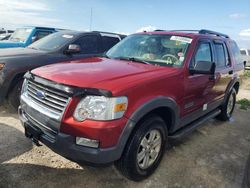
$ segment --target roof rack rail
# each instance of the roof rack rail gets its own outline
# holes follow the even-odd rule
[[[169,30],[172,32],[194,32],[198,33],[200,31],[198,30]]]
[[[199,30],[199,34],[209,34],[223,37],[228,38],[229,38],[229,36],[225,34],[214,31],[204,29],[200,29],[202,30]]]
[[[166,31],[167,30],[157,29],[153,31],[157,32],[160,31],[158,32],[162,31]]]

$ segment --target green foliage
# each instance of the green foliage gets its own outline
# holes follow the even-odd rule
[[[240,104],[240,109],[244,109],[245,110],[250,109],[250,100],[249,100],[245,98],[243,99],[242,99],[236,102],[239,104]]]
[[[245,70],[244,73],[244,75],[242,76],[250,78],[250,70]]]

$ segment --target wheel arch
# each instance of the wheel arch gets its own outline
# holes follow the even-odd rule
[[[19,73],[15,75],[10,84],[7,92],[7,97],[9,94],[18,82],[23,79],[23,77],[25,73],[23,72],[24,73]]]
[[[155,114],[159,116],[163,119],[167,126],[166,129],[170,132],[175,129],[176,125],[178,125],[179,121],[179,108],[177,104],[172,98],[168,97],[157,97],[153,99],[140,106],[131,116],[128,120],[128,121],[121,135],[119,140],[118,147],[120,152],[119,156],[121,156],[127,144],[127,143],[133,134],[133,132],[137,129],[136,125],[142,121],[147,117],[152,114]]]
[[[230,93],[230,91],[234,88],[236,90],[236,94],[238,94],[240,85],[240,78],[235,78],[233,79],[232,79],[227,88],[225,92],[225,95],[223,100],[223,104],[225,103],[227,98]]]

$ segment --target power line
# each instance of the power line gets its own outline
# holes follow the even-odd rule
[[[92,21],[93,17],[92,19],[93,15],[93,11],[91,7],[90,18],[90,24],[89,29],[91,32],[92,28]]]

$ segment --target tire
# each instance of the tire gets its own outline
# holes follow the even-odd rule
[[[17,111],[18,107],[20,104],[20,98],[21,92],[23,81],[24,80],[19,80],[17,83],[12,89],[8,95],[8,101],[9,105],[11,108],[11,110]]]
[[[117,161],[115,163],[116,168],[120,171],[120,173],[129,179],[135,181],[140,181],[146,178],[152,174],[158,166],[161,160],[166,149],[167,135],[167,127],[164,121],[160,117],[156,116],[149,116],[137,125],[138,128],[136,129],[128,142],[121,158]],[[141,153],[144,153],[144,158],[137,159]],[[152,136],[150,140],[155,140],[151,143],[145,142],[150,139],[149,135]],[[155,147],[153,145],[154,142],[157,147]],[[145,144],[147,147],[144,148]],[[151,146],[148,145],[152,144]]]
[[[227,98],[225,103],[221,106],[221,112],[217,117],[219,120],[226,121],[230,119],[234,110],[236,101],[236,92],[234,88],[233,88]]]

